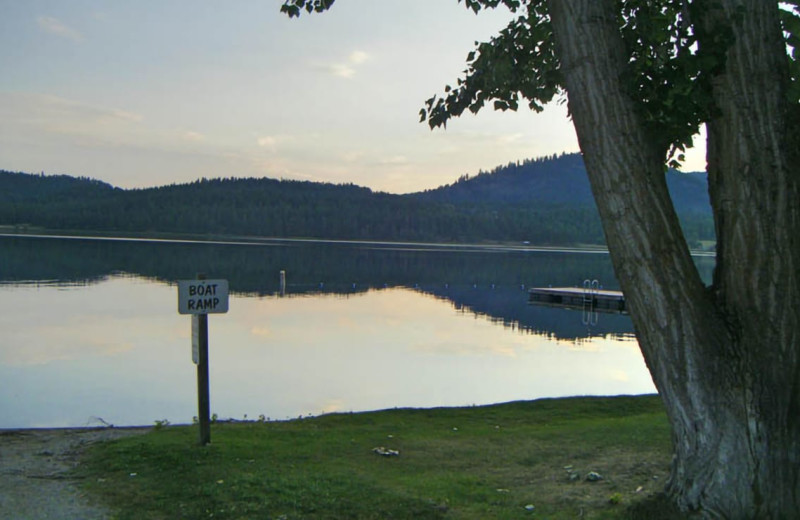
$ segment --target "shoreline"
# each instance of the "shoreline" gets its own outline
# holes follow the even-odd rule
[[[421,250],[479,251],[572,253],[583,254],[602,254],[607,255],[609,251],[605,245],[591,244],[540,245],[525,243],[488,242],[484,243],[452,243],[378,240],[304,238],[300,237],[271,237],[228,235],[195,235],[160,233],[118,233],[98,231],[77,231],[73,230],[63,231],[43,229],[39,232],[10,232],[0,227],[0,238],[27,238],[132,242],[204,244],[218,245],[259,246],[271,246],[287,244],[326,244],[349,245]],[[690,255],[698,257],[716,257],[714,250],[691,250]]]
[[[86,520],[99,520],[111,517],[109,510],[92,503],[78,485],[81,479],[72,473],[78,465],[87,448],[97,443],[142,434],[150,431],[153,427],[104,427],[17,429],[0,429],[0,510],[4,518],[14,518],[64,520],[79,518]]]

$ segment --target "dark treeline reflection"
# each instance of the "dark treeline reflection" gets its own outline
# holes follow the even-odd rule
[[[608,289],[617,287],[608,255],[598,254],[470,249],[397,247],[386,245],[290,242],[249,244],[226,244],[17,237],[0,237],[0,283],[26,283],[71,285],[97,283],[112,275],[127,274],[169,283],[203,274],[210,278],[227,278],[232,293],[249,296],[266,296],[280,293],[279,272],[286,271],[286,297],[326,294],[350,294],[391,287],[407,287],[450,301],[456,308],[482,315],[513,328],[572,339],[597,335],[632,333],[632,324],[627,316],[602,314],[594,326],[583,325],[582,312],[528,305],[527,289],[534,286],[577,286],[586,278],[597,279]],[[710,279],[714,259],[699,259],[704,279]]]

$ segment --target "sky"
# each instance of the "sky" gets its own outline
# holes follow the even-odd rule
[[[329,12],[290,19],[279,12],[283,0],[239,0],[235,2],[204,0],[0,0],[0,170],[92,177],[126,189],[195,181],[200,178],[261,177],[354,184],[392,193],[407,193],[434,188],[504,164],[547,155],[578,151],[577,140],[564,104],[552,104],[543,112],[494,112],[489,105],[479,115],[465,114],[449,123],[447,129],[430,130],[418,117],[424,101],[463,75],[466,57],[477,41],[487,41],[514,16],[503,8],[475,15],[455,0],[338,0]],[[699,146],[688,154],[684,171],[704,170],[704,150]]]

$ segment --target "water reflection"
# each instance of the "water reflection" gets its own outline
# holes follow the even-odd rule
[[[602,279],[607,288],[615,287],[613,271],[606,255],[522,251],[512,248],[462,248],[458,250],[443,247],[403,249],[397,246],[353,245],[337,243],[274,242],[242,245],[169,242],[138,242],[0,237],[0,283],[66,284],[78,286],[103,282],[108,276],[126,273],[166,283],[193,277],[201,271],[211,277],[228,279],[232,293],[254,296],[280,294],[279,271],[287,272],[287,291],[289,295],[354,294],[377,288],[407,287],[450,301],[456,306],[488,317],[513,329],[519,328],[570,339],[615,333],[633,333],[629,320],[617,317],[604,318],[595,328],[584,327],[570,316],[527,305],[527,287],[534,285],[579,285],[587,275]]]
[[[177,314],[177,291],[173,281],[201,272],[230,280],[232,293],[229,314],[210,316],[211,407],[221,417],[266,416],[279,419],[335,411],[479,404],[559,395],[641,393],[654,391],[626,316],[602,316],[597,327],[588,330],[581,322],[580,312],[527,305],[526,286],[580,279],[586,271],[610,273],[605,256],[480,252],[377,250],[344,247],[211,246],[199,244],[135,244],[77,241],[2,239],[0,261],[0,427],[83,426],[98,417],[115,425],[150,424],[157,419],[188,423],[196,413],[195,366],[191,363],[190,318]],[[279,269],[287,269],[289,296],[278,297]]]
[[[222,417],[266,416],[280,418],[342,410],[365,410],[401,406],[433,406],[478,404],[546,396],[601,393],[640,393],[654,391],[634,340],[596,338],[586,342],[554,341],[545,336],[510,332],[475,314],[455,311],[450,304],[416,291],[394,288],[348,295],[321,295],[315,298],[233,297],[229,314],[210,317],[212,410]],[[5,332],[0,350],[0,377],[4,381],[0,403],[0,427],[81,426],[95,416],[113,424],[149,424],[162,417],[174,422],[189,422],[195,413],[195,371],[190,359],[190,319],[176,313],[174,287],[123,277],[112,277],[87,289],[44,287],[5,287],[0,300],[0,326]]]

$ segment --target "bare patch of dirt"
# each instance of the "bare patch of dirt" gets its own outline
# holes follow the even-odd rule
[[[108,511],[89,501],[79,489],[74,476],[69,472],[77,466],[86,448],[94,443],[145,433],[150,428],[78,428],[65,429],[0,430],[0,519],[96,520],[110,518]]]
[[[623,448],[594,452],[564,453],[563,465],[555,466],[550,462],[527,467],[529,474],[535,476],[527,481],[528,486],[536,490],[536,501],[549,504],[558,504],[562,511],[572,511],[577,518],[596,518],[605,514],[613,514],[615,518],[624,518],[656,520],[683,518],[671,509],[661,506],[664,510],[661,516],[649,514],[640,517],[638,511],[646,511],[649,504],[659,501],[669,474],[669,456],[661,452],[651,451],[630,451]]]

